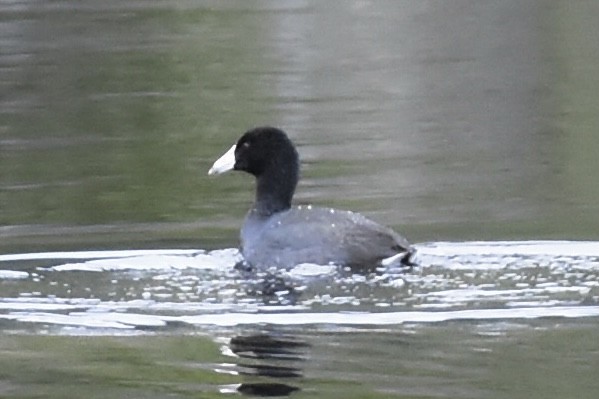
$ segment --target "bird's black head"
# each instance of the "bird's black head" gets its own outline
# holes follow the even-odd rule
[[[238,170],[247,172],[255,176],[257,180],[255,209],[262,214],[267,215],[287,209],[291,206],[291,202],[299,177],[299,159],[298,154],[293,144],[282,130],[272,127],[258,127],[248,131],[222,156],[215,162],[209,171],[210,175],[223,173],[230,170]]]
[[[258,177],[266,173],[273,173],[278,174],[282,172],[289,173],[297,173],[298,166],[298,154],[293,144],[284,132],[278,128],[270,127],[259,127],[247,131],[238,141],[235,147],[235,162],[234,169],[244,171]]]

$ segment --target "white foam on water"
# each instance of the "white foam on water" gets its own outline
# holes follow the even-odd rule
[[[482,241],[460,242],[439,242],[417,245],[418,253],[431,256],[444,256],[475,255],[482,256],[487,255],[508,256],[513,255],[524,256],[551,256],[555,257],[564,256],[574,256],[599,257],[599,242],[595,241],[551,241],[538,240],[534,241]]]
[[[140,250],[100,251],[86,251],[64,252],[50,252],[34,253],[12,254],[0,255],[0,262],[7,261],[47,260],[58,259],[94,259],[121,258],[137,256],[162,255],[192,255],[206,253],[202,250],[190,250],[168,249],[158,249],[154,250]]]
[[[191,269],[208,270],[230,268],[234,266],[237,262],[241,260],[238,250],[233,249],[211,251],[207,253],[195,251],[191,257],[189,253],[170,254],[157,252],[133,255],[127,250],[124,256],[114,257],[107,257],[89,260],[84,262],[68,263],[46,268],[49,270],[63,272],[77,271],[98,272],[131,270],[136,271],[176,270]],[[113,251],[112,255],[117,255]]]
[[[295,277],[314,277],[334,274],[338,268],[337,266],[329,265],[321,265],[306,263],[296,265],[293,269],[289,270],[288,275]]]
[[[64,303],[38,303],[26,302],[10,301],[4,300],[0,302],[0,310],[21,311],[49,311],[70,310],[80,308],[80,306]]]
[[[279,313],[264,313],[260,312],[248,313],[228,313],[175,316],[153,315],[134,313],[106,312],[73,312],[65,315],[61,314],[42,312],[0,314],[0,319],[14,320],[24,322],[107,329],[123,329],[157,327],[163,327],[170,323],[186,324],[195,326],[210,325],[224,327],[231,327],[245,325],[270,325],[293,326],[307,325],[324,326],[369,326],[398,325],[406,323],[432,323],[470,320],[474,321],[511,320],[523,319],[599,317],[599,306],[547,306],[545,307],[530,307],[502,309],[484,309],[449,311],[416,311],[372,313],[368,312],[302,313],[293,312]]]
[[[0,310],[12,312],[34,312],[84,311],[88,314],[107,314],[112,312],[122,314],[132,314],[136,312],[144,312],[144,314],[161,313],[171,313],[175,314],[188,313],[197,313],[250,312],[260,312],[302,311],[309,310],[306,306],[299,305],[275,306],[266,306],[256,302],[242,303],[177,302],[167,302],[139,299],[124,301],[102,301],[98,299],[76,298],[56,298],[20,297],[18,298],[0,298]]]
[[[461,289],[448,290],[431,292],[424,294],[417,294],[416,297],[425,297],[429,300],[438,300],[447,303],[482,301],[492,301],[514,299],[524,297],[532,297],[544,295],[571,293],[581,295],[587,295],[591,289],[587,287],[556,287],[534,288],[495,290],[483,290],[476,287]]]
[[[0,255],[0,261],[49,260],[47,266],[25,271],[19,264],[14,270],[0,270],[0,281],[7,278],[12,290],[0,296],[0,318],[26,323],[37,323],[98,331],[162,328],[172,323],[193,326],[231,326],[254,324],[331,326],[335,328],[435,322],[457,320],[505,320],[550,317],[595,317],[599,315],[599,242],[541,241],[495,242],[431,243],[417,245],[417,260],[421,264],[410,271],[387,269],[372,275],[349,275],[337,273],[338,267],[304,264],[282,274],[273,283],[294,283],[266,286],[275,293],[266,300],[260,296],[261,276],[249,280],[235,272],[232,267],[242,258],[237,249],[227,249],[207,252],[200,250],[153,250],[70,252]],[[80,279],[80,271],[103,273],[97,281],[93,275]],[[299,294],[297,302],[288,294],[292,291]],[[145,271],[149,273],[118,273],[123,271]],[[360,311],[347,313],[348,308]],[[95,286],[101,280],[104,286]]]
[[[0,279],[25,279],[29,278],[29,274],[30,273],[21,271],[5,270],[0,270]]]
[[[481,309],[473,310],[426,312],[417,311],[395,312],[367,313],[354,312],[350,313],[341,312],[335,313],[317,313],[253,314],[237,313],[191,316],[183,316],[178,319],[190,324],[201,325],[235,326],[249,324],[296,325],[359,325],[370,326],[390,325],[408,323],[431,323],[462,320],[494,320],[531,319],[547,317],[563,317],[567,318],[590,317],[599,317],[599,306],[574,306],[572,307],[544,307],[500,309]]]
[[[439,258],[447,269],[478,269],[485,270],[500,269],[513,257],[515,262],[521,261],[523,257],[550,257],[557,261],[561,256],[566,260],[576,257],[599,257],[599,242],[593,241],[474,241],[470,242],[441,242],[416,244],[416,261],[425,264],[434,263]],[[144,250],[104,251],[58,252],[30,253],[0,255],[0,262],[38,260],[86,260],[85,262],[69,263],[52,267],[57,271],[103,271],[131,269],[135,270],[185,268],[214,268],[234,264],[242,259],[237,249],[232,248],[208,252],[195,249],[186,250],[170,249]],[[299,265],[296,274],[308,276],[328,273],[329,266],[311,266]],[[462,262],[469,259],[473,262]]]
[[[91,316],[82,317],[80,316],[65,315],[53,313],[41,313],[14,313],[6,315],[0,315],[0,319],[4,319],[17,321],[25,323],[37,323],[53,325],[57,325],[74,326],[87,328],[116,329],[132,329],[136,326],[119,323]]]
[[[153,255],[146,255],[123,258],[94,260],[78,263],[69,263],[51,267],[50,269],[54,271],[80,271],[97,272],[127,270],[145,270],[184,269],[189,268],[212,269],[218,267],[215,261],[210,259],[206,260],[206,255],[203,254],[193,258],[185,256]]]

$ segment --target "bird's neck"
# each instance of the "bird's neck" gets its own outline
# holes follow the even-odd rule
[[[261,175],[256,179],[256,195],[253,209],[261,216],[267,216],[290,209],[292,199],[298,180],[298,172],[293,168],[272,168],[268,172]]]

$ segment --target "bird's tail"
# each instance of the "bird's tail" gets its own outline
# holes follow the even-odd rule
[[[382,266],[387,266],[398,265],[406,267],[412,267],[416,265],[413,258],[416,252],[414,247],[408,247],[405,251],[401,252],[389,257],[382,260],[381,263]]]

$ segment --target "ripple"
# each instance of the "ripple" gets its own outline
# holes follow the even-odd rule
[[[527,307],[506,309],[492,309],[426,312],[421,311],[372,313],[368,312],[302,313],[224,313],[181,316],[150,315],[141,313],[97,312],[72,312],[68,314],[61,314],[42,312],[17,312],[6,315],[0,315],[0,319],[11,320],[28,323],[38,323],[102,329],[127,329],[155,327],[164,327],[170,324],[197,326],[212,326],[229,327],[247,325],[275,325],[290,326],[307,325],[320,326],[325,329],[335,329],[341,326],[351,326],[374,327],[405,324],[406,323],[434,323],[465,320],[477,321],[533,319],[552,317],[577,318],[599,316],[599,306],[576,306],[566,307],[546,306],[531,308]]]
[[[0,280],[3,279],[25,279],[29,278],[29,273],[21,271],[7,270],[0,270]]]
[[[57,271],[84,271],[101,272],[110,271],[133,270],[149,271],[154,270],[191,269],[214,269],[226,267],[233,267],[241,258],[238,251],[233,249],[227,250],[219,250],[206,253],[197,251],[191,252],[177,253],[170,255],[163,251],[159,251],[155,253],[144,253],[139,255],[129,254],[122,256],[112,257],[87,261],[79,263],[69,263],[51,267],[50,270]]]
[[[32,325],[61,326],[72,330],[90,329],[98,332],[137,329],[146,330],[170,328],[174,326],[232,326],[249,324],[314,325],[329,328],[363,325],[369,326],[409,323],[427,323],[452,320],[504,320],[549,317],[593,317],[599,314],[599,242],[528,241],[524,242],[498,242],[430,243],[417,245],[418,266],[410,270],[388,267],[366,274],[357,274],[339,267],[303,264],[289,271],[246,272],[234,268],[242,257],[236,249],[209,251],[199,250],[99,251],[1,255],[0,259],[6,267],[0,273],[3,295],[0,299],[0,319]]]

